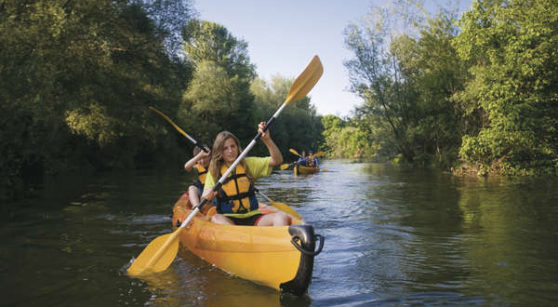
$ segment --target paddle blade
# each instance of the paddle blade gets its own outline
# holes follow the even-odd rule
[[[272,202],[274,201],[270,202],[272,206],[300,220],[302,220],[302,218],[300,214],[295,210],[291,207],[284,203]]]
[[[177,230],[173,233],[160,236],[155,239],[147,246],[133,263],[127,271],[129,275],[134,276],[145,274],[147,273],[160,272],[168,268],[173,261],[177,254],[179,245],[178,241]]]
[[[158,114],[162,117],[169,123],[180,133],[186,137],[189,135],[178,126],[166,115],[154,107],[150,106],[148,106],[148,108]]]
[[[325,153],[322,151],[318,151],[318,152],[314,154],[314,156],[319,158],[323,156]]]
[[[291,148],[290,150],[289,148],[289,152],[290,152],[298,156],[300,156],[300,154],[295,150]]]
[[[288,105],[292,101],[301,99],[306,96],[318,81],[323,73],[323,67],[321,61],[317,55],[312,58],[312,59],[308,65],[305,69],[295,80],[291,86],[284,104]]]
[[[282,164],[280,167],[281,170],[285,170],[285,169],[289,168],[290,164]]]

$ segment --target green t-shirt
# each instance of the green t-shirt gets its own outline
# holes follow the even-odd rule
[[[250,173],[254,178],[264,177],[270,175],[273,169],[269,164],[271,157],[249,157],[245,158],[245,161]],[[206,178],[204,188],[204,192],[209,189],[212,189],[216,183],[210,172],[208,172]]]

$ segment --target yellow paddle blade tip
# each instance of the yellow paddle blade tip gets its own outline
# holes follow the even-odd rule
[[[163,235],[158,237],[150,243],[134,261],[128,269],[127,273],[132,276],[146,275],[147,274],[161,272],[168,268],[175,258],[178,251],[179,246],[177,238],[177,235],[173,235],[174,233]]]
[[[323,73],[323,67],[319,57],[315,55],[305,69],[295,80],[291,86],[286,99],[284,103],[287,105],[292,101],[295,101],[304,98],[310,91],[318,81],[321,77]]]

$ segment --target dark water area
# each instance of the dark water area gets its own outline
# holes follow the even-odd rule
[[[104,174],[88,178],[68,178],[46,185],[38,197],[2,205],[0,264],[1,306],[124,306],[328,306],[457,305],[554,306],[558,301],[558,181],[554,178],[493,179],[459,178],[435,171],[398,168],[379,164],[356,163],[341,160],[322,162],[329,171],[295,178],[290,171],[279,171],[257,182],[258,188],[275,201],[286,202],[298,211],[326,240],[323,252],[316,257],[312,282],[306,297],[292,297],[229,275],[185,251],[180,254],[168,270],[147,280],[132,278],[125,274],[129,264],[152,239],[171,231],[172,205],[192,181],[190,175],[180,172],[143,171]]]

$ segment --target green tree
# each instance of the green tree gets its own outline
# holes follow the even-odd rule
[[[309,97],[306,97],[298,101],[291,103],[274,123],[272,129],[272,134],[275,142],[286,157],[292,156],[288,152],[289,147],[298,150],[317,150],[320,146],[322,142],[321,134],[323,129],[320,117],[316,114],[316,110]],[[251,86],[251,91],[255,95],[254,118],[261,120],[266,120],[270,118],[281,105],[284,101],[294,80],[293,78],[287,78],[278,75],[273,76],[269,84],[264,80],[256,78]]]
[[[463,31],[455,40],[455,45],[461,58],[471,64],[470,70],[472,77],[468,81],[465,89],[459,96],[461,102],[471,113],[475,112],[481,115],[480,128],[477,133],[470,133],[463,137],[463,144],[460,150],[460,156],[467,162],[480,168],[482,172],[490,172],[515,175],[532,174],[557,174],[558,166],[558,86],[558,57],[556,53],[558,49],[558,2],[549,0],[519,1],[476,1],[473,5],[473,9],[465,13],[460,22]]]
[[[182,55],[184,51],[182,47],[182,31],[184,27],[193,17],[195,13],[192,6],[192,1],[188,0],[133,0],[132,3],[136,3],[140,5],[146,13],[149,18],[155,23],[156,28],[165,38],[165,44],[167,48],[167,52],[170,56],[175,57]]]
[[[230,77],[237,75],[242,79],[251,80],[255,77],[255,67],[250,61],[247,50],[248,44],[244,41],[236,38],[223,26],[213,22],[192,19],[184,28],[182,34],[185,44],[185,50],[190,60],[196,63],[204,61],[210,61],[214,62],[228,73]]]
[[[321,149],[325,150],[328,157],[337,158],[365,158],[372,159],[377,158],[380,148],[377,141],[373,139],[374,134],[367,130],[370,127],[367,125],[363,125],[362,122],[354,119],[344,120],[334,115],[327,115],[322,117],[324,144]]]
[[[13,197],[22,186],[22,179],[39,178],[44,174],[90,166],[96,169],[110,167],[129,167],[143,164],[145,158],[159,148],[165,148],[159,137],[161,131],[151,123],[146,107],[150,104],[167,105],[179,100],[184,80],[188,78],[188,68],[184,63],[170,60],[164,44],[165,33],[158,31],[140,3],[133,4],[127,1],[23,1],[7,0],[0,5],[0,153],[0,184],[5,192],[0,197]]]
[[[413,149],[418,160],[432,161],[447,169],[456,159],[464,129],[462,110],[456,103],[454,97],[458,91],[462,90],[466,73],[466,68],[463,62],[458,59],[457,52],[451,43],[459,30],[454,26],[456,19],[453,13],[442,10],[435,18],[425,18],[425,25],[419,25],[419,36],[415,38],[405,35],[398,37],[392,44],[392,52],[396,55],[401,67],[401,76],[404,81],[414,93],[414,105],[410,110],[415,115],[407,117],[411,120],[406,133],[413,145]]]
[[[250,85],[255,76],[254,66],[249,62],[246,43],[230,34],[224,26],[207,21],[191,20],[183,30],[186,53],[196,68],[191,84],[183,95],[183,99],[178,116],[195,134],[207,142],[211,143],[216,134],[222,130],[229,130],[245,141],[254,135],[257,126],[250,112],[253,106],[253,96],[250,90]]]
[[[369,23],[360,26],[353,24],[346,28],[346,45],[354,54],[354,58],[345,63],[351,77],[352,90],[364,99],[364,104],[356,109],[355,115],[359,122],[359,133],[373,133],[372,140],[377,151],[374,155],[392,156],[400,155],[406,162],[425,164],[434,161],[447,167],[456,157],[460,141],[461,125],[459,121],[462,116],[451,97],[461,88],[464,67],[456,58],[456,53],[451,43],[458,30],[453,26],[454,18],[451,12],[442,12],[435,18],[430,17],[424,18],[413,17],[412,31],[414,35],[391,32],[395,17],[385,10],[380,10],[373,13]]]

